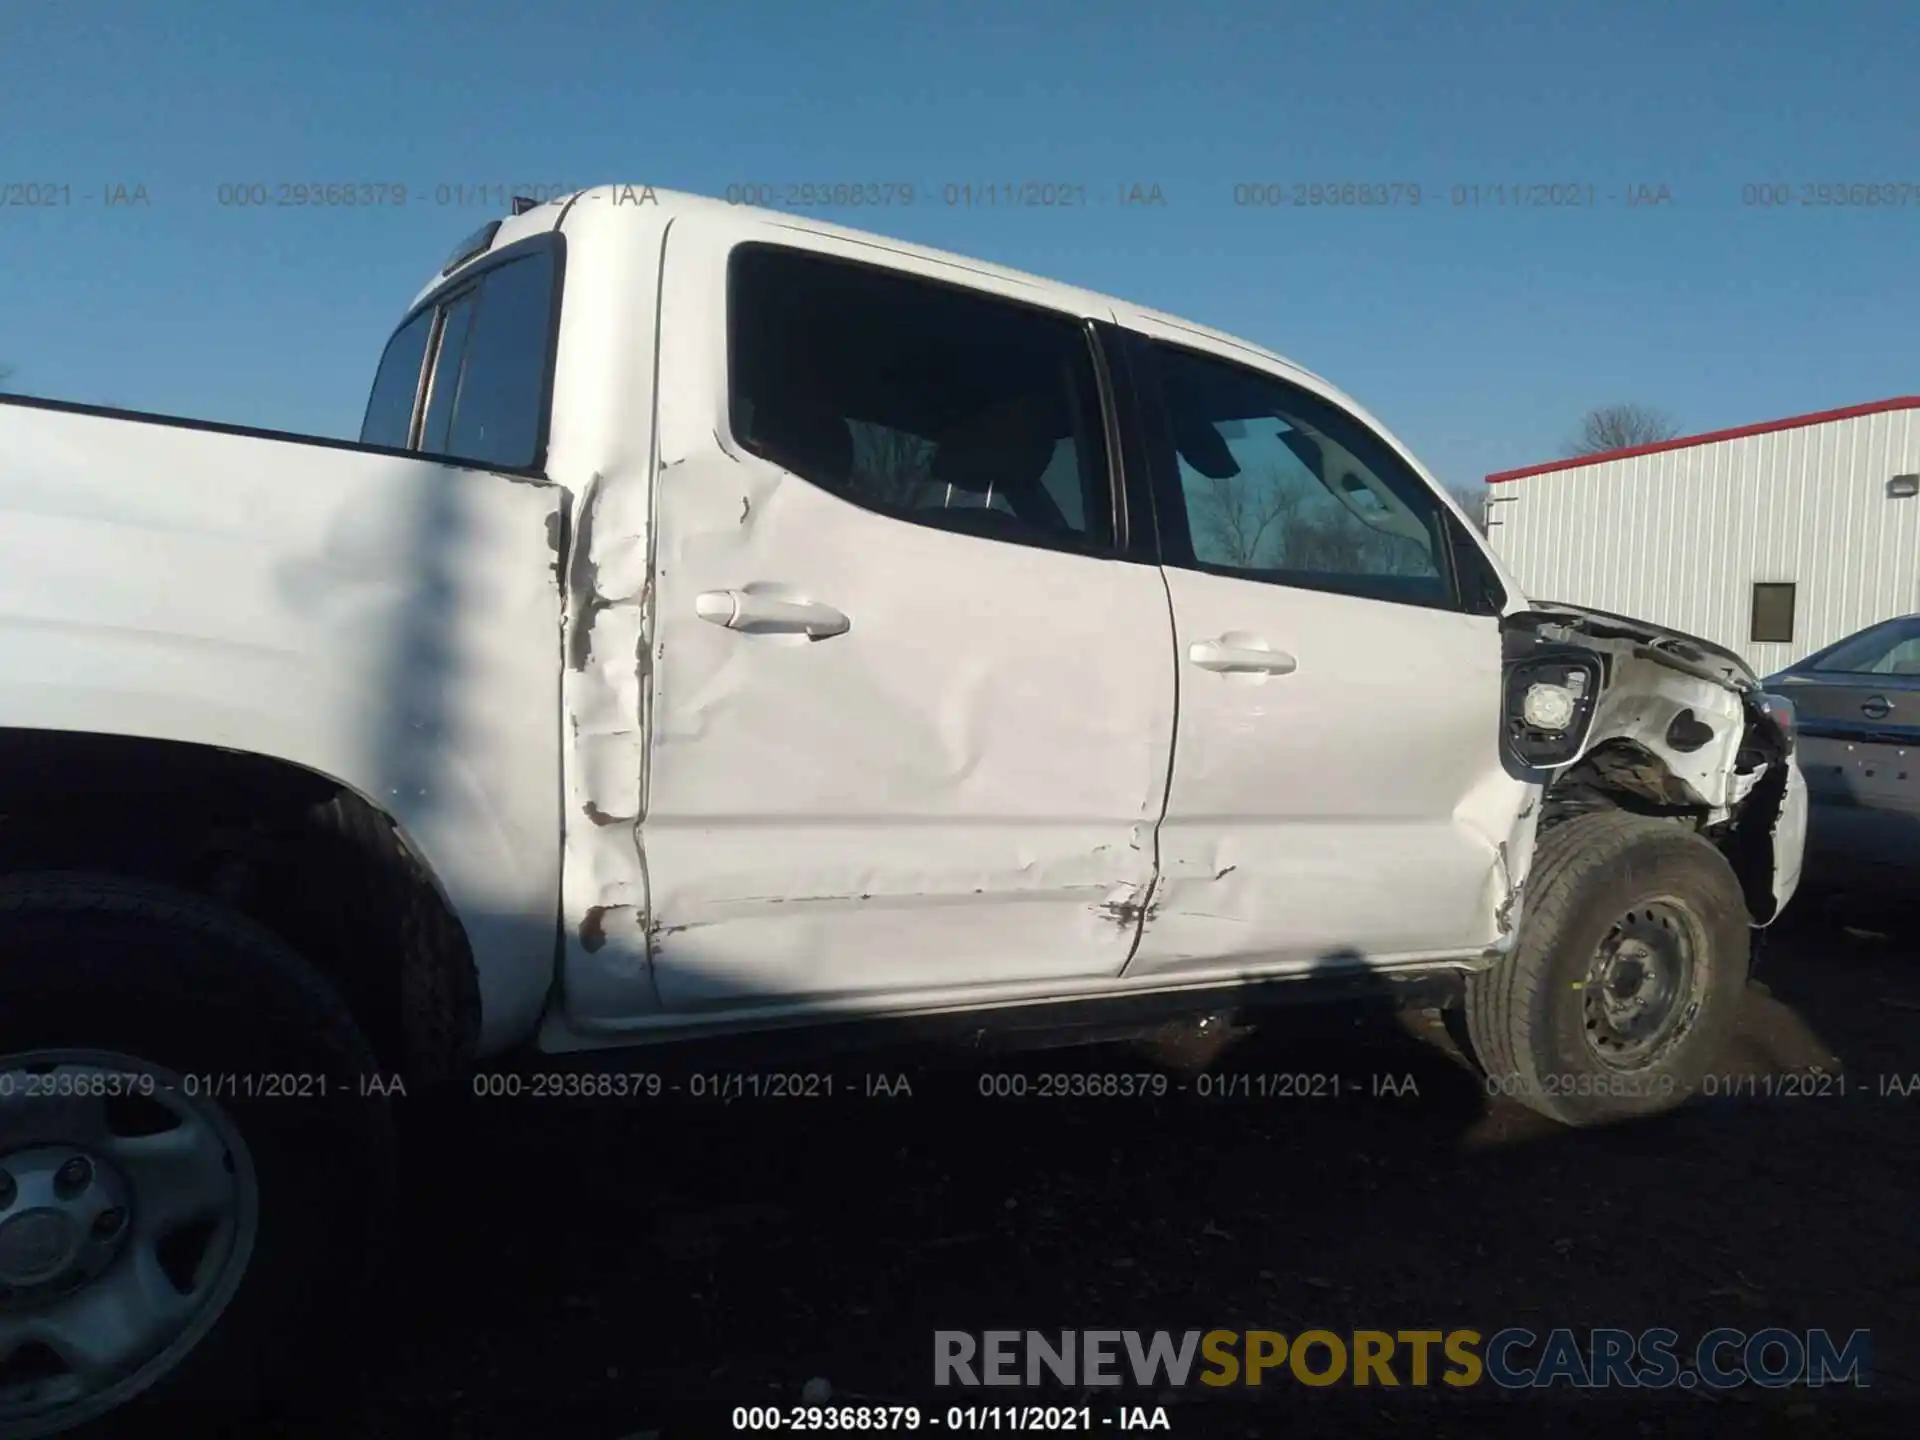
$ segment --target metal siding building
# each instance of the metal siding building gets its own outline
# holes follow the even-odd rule
[[[1764,676],[1875,621],[1920,610],[1920,497],[1912,494],[1920,468],[1920,397],[1907,397],[1490,475],[1487,516],[1491,541],[1530,598],[1586,605],[1667,625],[1730,647]],[[1790,640],[1754,638],[1779,634],[1779,607],[1791,602]]]

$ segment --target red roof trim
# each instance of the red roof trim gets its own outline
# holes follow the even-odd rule
[[[1562,460],[1491,474],[1485,477],[1486,484],[1506,483],[1534,475],[1608,462],[1633,457],[1904,409],[1920,409],[1920,396],[1904,396],[1885,400],[1673,439],[1655,443]]]

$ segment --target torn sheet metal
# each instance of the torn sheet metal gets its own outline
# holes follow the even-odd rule
[[[638,467],[621,474],[595,473],[579,497],[567,573],[568,608],[563,685],[567,737],[565,903],[571,925],[566,941],[565,990],[569,1011],[606,1008],[641,1014],[656,1007],[648,965],[648,888],[638,829],[644,809],[650,606],[646,564],[648,483]]]
[[[1757,690],[1757,680],[1737,656],[1702,641],[1643,622],[1567,606],[1540,604],[1509,622],[1517,630],[1578,647],[1604,658],[1605,678],[1582,752],[1588,755],[1611,742],[1626,741],[1660,761],[1642,777],[1622,775],[1624,789],[1646,789],[1649,799],[1704,808],[1713,822],[1723,821],[1759,780],[1758,774],[1740,775],[1736,763],[1744,741],[1750,708],[1746,698]]]
[[[1738,775],[1734,762],[1743,742],[1747,714],[1740,694],[1723,686],[1629,654],[1619,657],[1596,707],[1586,754],[1614,741],[1627,741],[1661,762],[1624,788],[1643,789],[1675,806],[1697,806],[1706,810],[1709,823],[1723,822],[1758,780],[1758,774]],[[1623,643],[1595,641],[1596,647]]]
[[[548,471],[573,492],[564,576],[566,606],[561,685],[563,859],[560,996],[565,1014],[645,1014],[658,1007],[648,968],[648,881],[637,829],[645,808],[646,719],[649,693],[650,558],[654,426],[655,322],[665,225],[656,206],[616,207],[604,187],[570,204],[559,226],[567,242],[567,276],[558,341]]]
[[[1736,865],[1758,924],[1774,919],[1796,890],[1803,861],[1806,825],[1805,783],[1786,740],[1762,706],[1759,680],[1740,657],[1722,647],[1662,626],[1574,606],[1540,603],[1512,620],[1517,627],[1535,630],[1543,639],[1578,645],[1604,658],[1606,678],[1580,758],[1568,768],[1602,789],[1632,794],[1660,806],[1695,811]]]

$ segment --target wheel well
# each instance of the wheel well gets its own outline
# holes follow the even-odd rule
[[[1755,921],[1764,925],[1774,917],[1772,834],[1786,789],[1786,773],[1780,764],[1758,784],[1728,820],[1710,826],[1708,809],[1695,791],[1654,752],[1629,738],[1607,740],[1555,777],[1545,792],[1540,828],[1543,832],[1576,816],[1610,809],[1670,820],[1700,832],[1718,848],[1733,867]],[[1750,759],[1743,750],[1742,764]]]
[[[1543,830],[1577,815],[1607,809],[1618,809],[1656,817],[1705,819],[1706,809],[1692,789],[1655,753],[1631,739],[1617,738],[1602,742],[1574,765],[1559,773],[1547,788],[1542,818]]]
[[[0,874],[34,870],[93,870],[154,880],[217,899],[274,930],[334,982],[370,1039],[382,1066],[427,1080],[452,1073],[472,1054],[479,1027],[478,983],[465,932],[424,865],[406,846],[390,818],[359,795],[310,770],[271,758],[189,743],[80,733],[0,729]]]

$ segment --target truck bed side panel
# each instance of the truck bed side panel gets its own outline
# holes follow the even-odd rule
[[[539,482],[372,451],[15,404],[0,405],[0,726],[141,736],[229,748],[281,759],[333,777],[388,813],[440,883],[467,930],[481,979],[484,1051],[522,1035],[534,1025],[550,984],[559,876],[559,582],[555,571],[565,492]]]

